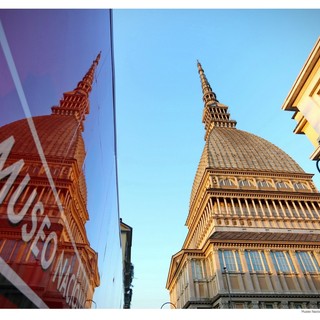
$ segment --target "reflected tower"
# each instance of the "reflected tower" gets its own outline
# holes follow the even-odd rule
[[[181,250],[172,256],[166,286],[170,293],[170,300],[178,308],[319,308],[320,288],[320,244],[320,195],[314,185],[311,174],[305,173],[299,165],[283,151],[271,143],[257,136],[236,128],[236,121],[231,119],[227,106],[219,102],[208,81],[199,61],[197,65],[202,88],[204,107],[202,120],[205,127],[205,144],[195,176],[190,197],[189,212],[186,221],[188,232]]]
[[[73,91],[64,93],[59,105],[52,107],[52,115],[38,116],[28,119],[23,119],[0,127],[0,303],[0,307],[5,308],[19,307],[24,308],[82,308],[90,306],[95,288],[99,286],[100,280],[98,271],[97,254],[90,246],[85,227],[89,214],[87,210],[87,191],[83,168],[86,152],[82,134],[85,118],[89,111],[89,95],[92,89],[95,70],[100,60],[100,52],[86,74]]]

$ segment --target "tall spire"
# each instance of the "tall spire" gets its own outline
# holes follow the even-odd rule
[[[203,101],[206,103],[204,104],[211,103],[218,101],[216,98],[216,94],[213,92],[211,87],[206,77],[203,69],[199,61],[197,59],[197,65],[201,83],[203,95]]]
[[[222,104],[217,100],[216,95],[213,91],[206,77],[203,69],[199,61],[197,61],[198,72],[199,72],[202,89],[204,105],[204,108],[202,121],[205,125],[205,131],[206,129],[205,137],[205,141],[214,127],[235,128],[236,125],[236,121],[230,119],[230,115],[228,112],[228,107]]]
[[[83,131],[83,124],[85,119],[85,115],[89,113],[90,106],[89,99],[89,95],[91,91],[94,77],[95,70],[99,62],[101,56],[101,52],[100,52],[83,78],[77,85],[75,89],[69,92],[65,92],[63,95],[63,99],[60,100],[59,106],[55,106],[51,107],[53,115],[75,116],[79,122],[81,130]]]

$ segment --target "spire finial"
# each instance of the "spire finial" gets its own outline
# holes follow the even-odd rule
[[[88,95],[91,92],[94,75],[95,70],[99,62],[101,55],[101,50],[93,62],[90,68],[86,74],[83,78],[78,84],[76,89],[74,90],[82,91]]]
[[[67,116],[73,115],[76,117],[80,124],[81,129],[83,130],[83,123],[85,119],[85,115],[89,113],[89,93],[91,93],[94,76],[95,70],[99,62],[101,55],[101,50],[94,61],[88,71],[83,78],[78,84],[74,90],[69,92],[65,92],[59,106],[52,107],[52,114],[66,115]]]
[[[205,104],[217,102],[216,95],[212,90],[212,89],[206,77],[203,69],[201,64],[198,59],[197,61],[197,65],[201,83],[203,96],[203,100],[205,103]]]
[[[205,102],[203,115],[202,122],[204,123],[206,132],[205,135],[205,141],[214,127],[218,127],[229,128],[235,128],[236,124],[236,121],[230,119],[230,115],[228,112],[228,107],[220,103],[216,98],[216,94],[212,90],[210,85],[204,73],[204,71],[199,61],[197,59],[197,64],[198,70],[200,77],[203,95],[203,101]]]

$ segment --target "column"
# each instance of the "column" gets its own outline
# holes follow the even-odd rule
[[[320,252],[318,249],[317,251],[313,251],[315,258],[317,260],[319,267],[320,265]]]
[[[195,289],[193,276],[191,264],[191,258],[188,258],[187,263],[187,269],[189,280],[189,294],[190,300],[194,300],[196,296],[195,293]]]
[[[258,200],[262,214],[261,218],[266,218],[265,209],[264,211],[263,205],[260,199],[258,199]]]
[[[239,198],[237,198],[238,203],[240,212],[241,212],[240,217],[244,217],[244,214],[242,208],[241,202]]]
[[[234,204],[233,198],[231,198],[231,202],[233,210],[233,216],[236,216],[237,218],[238,215],[235,207]]]
[[[220,264],[218,254],[218,249],[213,249],[213,253],[212,257],[213,259],[213,263],[216,279],[217,291],[221,293],[222,292],[226,292],[226,289],[225,289],[222,277],[222,271],[220,267]]]

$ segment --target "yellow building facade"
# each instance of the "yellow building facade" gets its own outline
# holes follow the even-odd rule
[[[219,102],[208,81],[200,62],[198,66],[204,101],[203,121],[205,128],[205,143],[193,184],[190,199],[189,211],[186,221],[188,233],[180,251],[173,255],[170,264],[166,286],[170,294],[170,302],[177,308],[320,308],[320,196],[312,180],[312,175],[305,173],[299,165],[283,151],[271,143],[259,137],[236,128],[236,121],[231,119],[227,106]]]
[[[302,69],[288,95],[282,107],[283,110],[295,112],[294,113],[292,118],[298,123],[293,133],[300,134],[305,134],[314,146],[314,152],[310,155],[311,160],[316,160],[320,158],[320,38],[319,38],[306,61]]]

